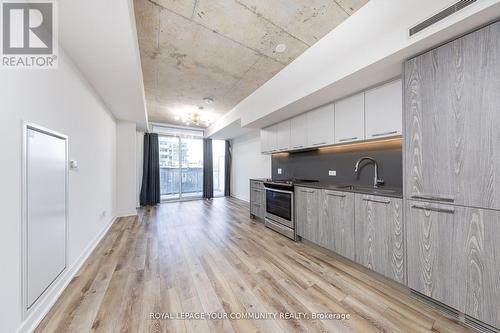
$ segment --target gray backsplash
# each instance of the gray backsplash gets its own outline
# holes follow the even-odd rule
[[[272,178],[277,180],[293,178],[302,179],[312,179],[324,182],[333,182],[350,183],[358,185],[373,185],[374,168],[372,164],[365,164],[369,162],[363,162],[364,167],[362,167],[358,178],[354,172],[354,167],[357,160],[363,156],[369,156],[374,158],[378,162],[379,168],[379,177],[385,180],[385,186],[402,188],[402,152],[401,148],[384,149],[349,152],[331,152],[318,150],[285,154],[277,154],[272,156]],[[328,175],[328,170],[335,170],[337,175],[332,177]],[[282,168],[282,174],[278,175],[278,168]]]

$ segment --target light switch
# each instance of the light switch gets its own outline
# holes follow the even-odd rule
[[[336,170],[329,170],[328,175],[331,176],[336,176]]]
[[[282,173],[282,168],[278,168],[277,171],[280,176]]]

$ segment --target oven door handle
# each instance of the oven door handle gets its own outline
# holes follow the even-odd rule
[[[293,194],[293,191],[282,190],[271,188],[265,187],[266,190],[271,191],[278,192],[282,193]]]

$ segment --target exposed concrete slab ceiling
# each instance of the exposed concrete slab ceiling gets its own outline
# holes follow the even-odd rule
[[[244,128],[262,128],[365,89],[401,75],[402,65],[406,59],[492,21],[500,18],[500,0],[486,0],[478,1],[409,38],[408,29],[451,5],[449,0],[411,0],[405,1],[371,0],[351,17],[329,33],[299,57],[204,131],[206,136],[214,136],[239,120]]]
[[[208,113],[213,121],[229,111],[325,35],[365,4],[367,0],[162,0],[134,0],[136,18],[149,117],[150,121],[183,124],[175,118],[178,113],[193,112]],[[286,44],[286,49],[282,54],[275,51],[277,44]],[[213,104],[207,104],[202,100],[207,97],[213,99]],[[199,111],[201,105],[204,109]]]

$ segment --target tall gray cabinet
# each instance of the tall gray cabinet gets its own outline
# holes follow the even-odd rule
[[[405,193],[408,200],[406,207],[408,286],[493,326],[500,327],[500,133],[500,21],[492,24],[407,61],[404,66],[405,148]]]

